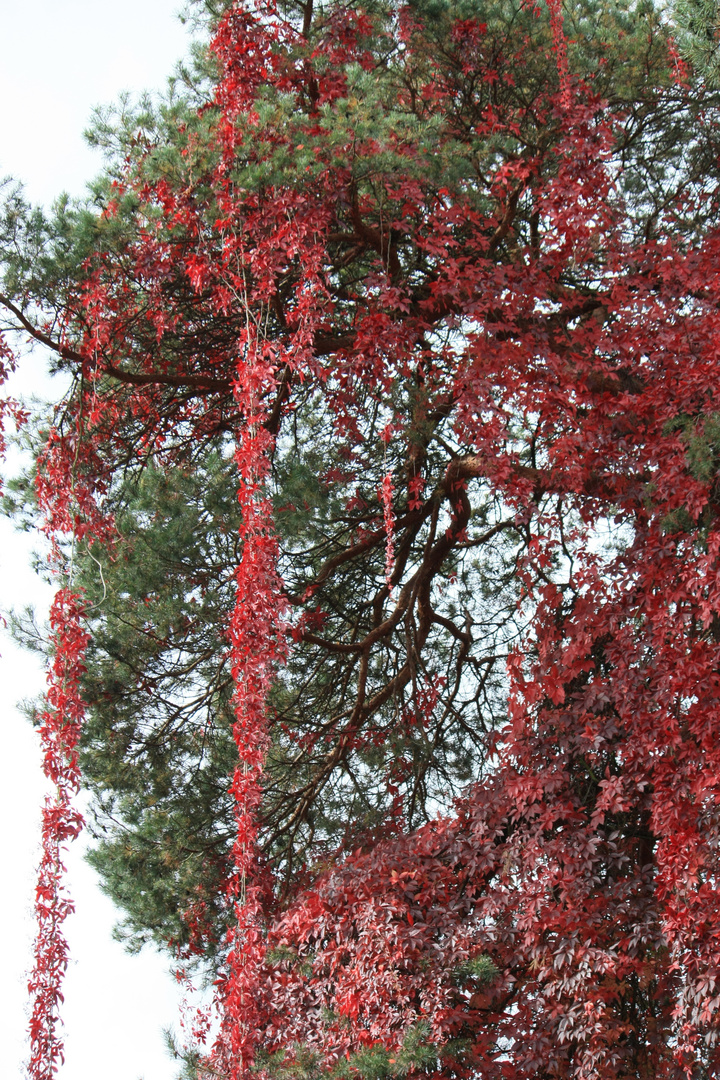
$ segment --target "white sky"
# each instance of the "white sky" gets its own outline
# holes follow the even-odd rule
[[[0,176],[11,174],[24,182],[31,201],[49,203],[63,190],[77,195],[102,164],[81,139],[93,106],[114,101],[120,92],[160,88],[187,47],[186,32],[175,16],[180,0],[45,0],[22,5],[15,0],[0,0]],[[110,936],[118,912],[98,888],[93,873],[75,850],[69,858],[69,884],[77,912],[65,923],[73,960],[65,984],[66,1063],[59,1075],[63,1080],[169,1080],[177,1074],[177,1065],[166,1054],[160,1029],[176,1025],[179,996],[166,959],[150,953],[131,958]],[[41,693],[45,677],[36,658],[18,652],[6,638],[0,641],[0,678],[3,691],[0,719],[3,771],[0,787],[0,848],[2,852],[3,884],[0,894],[0,924],[4,932],[0,981],[0,1076],[10,1078],[25,1076],[27,1007],[25,983],[31,959],[34,870],[38,856],[39,810],[43,789],[36,735],[14,708],[16,701]],[[15,533],[4,519],[0,521],[0,610],[32,604],[46,611],[51,593],[28,568],[34,538]],[[28,357],[13,386],[16,394],[53,396],[53,390],[43,372],[42,353]]]

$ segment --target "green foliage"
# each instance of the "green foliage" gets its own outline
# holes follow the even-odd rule
[[[81,558],[81,584],[87,591],[94,627],[85,692],[90,711],[83,739],[82,766],[96,797],[96,846],[89,858],[105,880],[105,887],[125,908],[128,917],[119,932],[135,948],[147,940],[193,946],[193,933],[216,940],[227,851],[231,842],[232,812],[227,787],[236,754],[231,734],[230,676],[225,667],[226,647],[223,630],[232,600],[230,584],[236,552],[237,511],[220,450],[214,452],[191,472],[176,472],[169,476],[150,465],[124,493],[117,510],[118,545],[104,550],[96,544]]]
[[[461,1065],[470,1048],[470,1039],[451,1039],[441,1045],[433,1045],[429,1023],[421,1021],[407,1031],[400,1048],[395,1050],[376,1044],[351,1055],[349,1059],[338,1062],[332,1074],[340,1080],[350,1080],[354,1077],[359,1077],[363,1080],[383,1080],[417,1074],[431,1074],[441,1067],[451,1076],[455,1074],[454,1064]]]
[[[322,1069],[321,1056],[304,1046],[295,1046],[291,1052],[281,1050],[272,1054],[259,1053],[256,1063],[256,1070],[261,1071],[276,1080],[313,1080],[321,1075]]]
[[[300,974],[307,977],[312,973],[313,966],[312,959],[307,958],[300,962],[296,951],[290,948],[284,947],[276,947],[269,949],[266,953],[266,961],[270,966],[274,966],[287,963],[296,968]]]
[[[717,480],[720,463],[720,413],[710,413],[699,419],[682,418],[682,436],[687,445],[687,462],[690,473],[697,479],[705,483]]]
[[[689,474],[703,485],[708,485],[710,489],[710,498],[700,510],[693,513],[685,506],[679,506],[664,517],[662,523],[664,531],[669,534],[694,534],[698,543],[703,544],[717,512],[717,503],[720,492],[720,413],[710,413],[700,417],[681,416],[665,427],[666,436],[678,431],[686,447],[686,461]]]
[[[678,45],[685,58],[691,63],[693,68],[710,86],[717,87],[720,83],[720,11],[717,0],[675,0],[672,11],[679,29]]]
[[[415,1074],[429,1074],[436,1070],[439,1061],[453,1075],[453,1062],[461,1062],[469,1048],[466,1040],[451,1040],[440,1046],[432,1044],[430,1026],[422,1020],[407,1031],[399,1048],[391,1050],[379,1043],[365,1047],[347,1058],[341,1057],[330,1073],[333,1080],[389,1080]],[[275,1080],[312,1080],[328,1073],[323,1070],[321,1057],[307,1047],[295,1046],[292,1051],[283,1050],[271,1055],[261,1053],[255,1067]]]
[[[169,1028],[163,1030],[164,1039],[167,1052],[176,1062],[180,1062],[180,1070],[176,1075],[176,1080],[211,1080],[216,1071],[204,1067],[201,1053],[195,1048],[189,1048],[179,1041],[174,1032]]]
[[[455,969],[453,974],[456,981],[460,985],[472,979],[484,987],[492,984],[500,973],[491,958],[484,953],[469,959]]]

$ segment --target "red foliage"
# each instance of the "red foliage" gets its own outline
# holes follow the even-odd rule
[[[35,911],[37,926],[34,967],[28,984],[34,1004],[30,1023],[31,1053],[29,1068],[33,1080],[51,1080],[63,1059],[63,1043],[58,1031],[62,981],[68,964],[68,949],[61,925],[74,908],[63,884],[63,852],[68,842],[76,838],[82,829],[83,818],[72,802],[80,783],[77,747],[84,710],[79,691],[79,681],[83,672],[83,657],[89,636],[81,625],[82,607],[79,597],[68,589],[59,589],[50,611],[51,641],[54,657],[48,677],[48,688],[40,728],[44,773],[55,789],[47,796],[42,815],[42,853],[36,889]]]
[[[44,773],[51,787],[42,811],[41,854],[35,897],[36,936],[34,944],[34,964],[28,983],[31,1000],[29,1076],[34,1080],[52,1080],[64,1058],[60,1016],[63,978],[68,964],[68,949],[62,925],[75,908],[63,880],[66,868],[63,859],[67,845],[81,833],[84,818],[72,803],[80,788],[78,747],[85,710],[79,686],[85,669],[83,661],[89,636],[84,626],[84,600],[72,587],[76,544],[112,536],[112,524],[99,511],[97,498],[104,485],[98,473],[98,460],[87,432],[93,421],[67,410],[74,420],[71,434],[63,435],[52,429],[40,458],[36,482],[37,499],[44,521],[44,530],[51,545],[51,563],[61,583],[51,604],[49,649],[52,657],[39,729]],[[61,537],[70,540],[69,562],[62,556]]]
[[[245,1077],[252,1064],[261,1025],[258,994],[265,949],[263,914],[267,907],[268,880],[263,880],[258,863],[256,814],[262,797],[261,777],[268,742],[265,712],[267,692],[276,667],[284,655],[282,586],[276,571],[277,545],[273,534],[271,506],[263,491],[272,439],[262,422],[267,418],[263,402],[275,385],[274,365],[258,344],[256,333],[249,332],[239,344],[240,355],[234,392],[243,409],[244,421],[236,452],[242,520],[240,534],[242,553],[236,576],[237,598],[230,626],[232,672],[235,690],[236,721],[233,730],[239,758],[231,786],[236,805],[237,834],[233,850],[233,870],[227,886],[238,920],[228,937],[227,970],[218,983],[223,1025],[215,1046],[213,1060],[233,1080]]]

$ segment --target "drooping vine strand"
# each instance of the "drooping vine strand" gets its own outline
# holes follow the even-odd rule
[[[80,787],[77,746],[84,710],[79,688],[88,636],[82,625],[82,600],[71,588],[58,588],[49,615],[52,662],[47,677],[48,683],[39,730],[44,774],[52,785],[41,812],[41,852],[34,902],[36,929],[33,966],[27,983],[32,1005],[29,1027],[30,1041],[29,1073],[32,1080],[51,1080],[63,1059],[63,1041],[59,1033],[62,984],[68,963],[68,948],[62,925],[75,908],[64,884],[64,851],[68,843],[79,835],[84,820],[72,803]],[[27,411],[14,398],[0,398],[0,461],[6,450],[4,422],[9,416],[18,429],[27,421]],[[38,495],[50,521],[50,502],[61,505],[71,485],[51,485]],[[0,336],[0,386],[16,368],[15,356],[5,340]]]
[[[29,1070],[32,1080],[51,1080],[63,1059],[63,1041],[59,1032],[59,1008],[63,1000],[62,983],[68,964],[68,948],[62,925],[75,908],[64,882],[64,852],[69,842],[77,838],[83,826],[83,816],[73,804],[80,782],[77,747],[84,713],[84,704],[80,695],[80,679],[84,671],[83,658],[89,637],[82,625],[82,600],[72,589],[58,589],[50,611],[52,663],[48,676],[48,687],[39,731],[43,755],[44,773],[53,786],[42,810],[42,852],[35,897],[36,936],[34,950],[34,966],[28,983],[33,1005],[30,1023],[31,1052]]]
[[[560,98],[563,108],[566,109],[570,106],[571,96],[567,49],[567,42],[564,31],[563,23],[562,0],[546,0],[548,10],[550,17],[550,22],[553,41],[553,51],[555,55],[557,69],[560,86]]]
[[[383,509],[383,525],[386,537],[385,554],[385,580],[388,590],[392,592],[392,575],[394,563],[394,544],[395,522],[392,503],[393,497],[393,483],[392,474],[389,472],[384,475],[380,491],[380,498]]]
[[[89,440],[86,445],[81,402],[75,418],[75,430],[65,438],[52,429],[36,477],[37,502],[44,517],[44,531],[50,543],[50,562],[59,585],[50,610],[49,668],[39,730],[45,776],[51,786],[42,810],[41,853],[35,896],[36,936],[34,946],[34,962],[28,985],[31,1001],[29,1074],[32,1080],[52,1080],[64,1058],[64,1044],[61,1034],[62,985],[69,958],[63,923],[75,909],[64,879],[66,869],[64,858],[68,844],[78,837],[85,821],[74,803],[80,788],[78,749],[85,708],[80,689],[89,635],[84,625],[85,601],[74,586],[75,556],[78,542],[109,535],[94,500],[98,482],[83,470],[81,459],[84,453],[92,459]],[[70,543],[69,559],[64,558],[61,542],[64,536]]]
[[[395,517],[393,509],[393,502],[394,488],[392,470],[386,470],[378,493],[383,512],[383,525],[386,537],[385,550],[385,580],[389,593],[392,594],[392,576],[395,558]],[[381,434],[381,439],[385,446],[386,450],[385,458],[387,458],[387,448],[391,438],[391,425],[388,425]]]
[[[234,392],[243,418],[235,455],[238,473],[238,498],[241,510],[241,557],[236,573],[236,601],[230,622],[231,666],[234,688],[235,723],[232,731],[239,755],[230,789],[235,801],[236,832],[228,890],[236,920],[229,932],[226,972],[220,986],[221,1031],[213,1052],[213,1066],[223,1066],[231,1080],[244,1080],[252,1066],[261,1023],[259,991],[265,953],[263,887],[257,849],[257,812],[261,801],[263,765],[268,744],[266,698],[273,675],[284,654],[281,587],[277,572],[277,542],[273,531],[271,505],[263,490],[273,440],[263,423],[266,418],[263,400],[274,383],[274,367],[254,334],[249,332],[242,342]]]

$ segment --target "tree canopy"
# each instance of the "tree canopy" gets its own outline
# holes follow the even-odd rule
[[[720,339],[719,120],[711,20],[700,3],[673,13],[648,1],[417,0],[400,4],[284,2],[198,5],[209,40],[163,98],[99,115],[92,134],[108,161],[85,203],[61,199],[47,216],[7,186],[1,228],[3,328],[45,344],[73,383],[55,416],[30,425],[36,472],[9,488],[9,510],[41,522],[53,539],[59,589],[50,641],[51,689],[37,715],[58,797],[46,812],[31,1076],[52,1078],[60,1056],[56,1006],[66,955],[57,928],[66,910],[57,846],[80,829],[71,796],[81,777],[94,796],[93,862],[126,917],[120,931],[133,949],[151,940],[216,980],[218,1031],[188,1057],[191,1076],[521,1078],[708,1078],[718,1071],[720,704],[720,418],[714,399]],[[39,640],[31,621],[18,619],[18,633]]]

